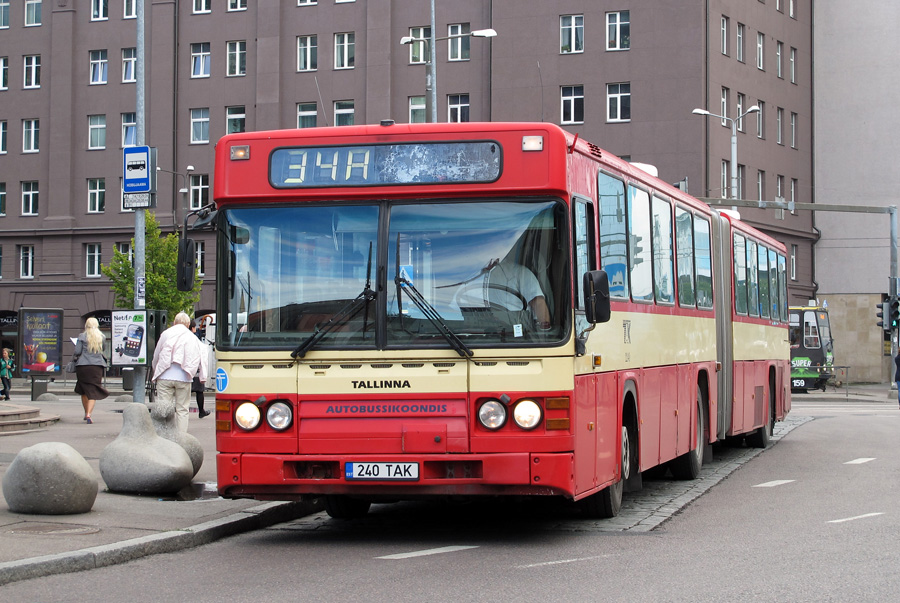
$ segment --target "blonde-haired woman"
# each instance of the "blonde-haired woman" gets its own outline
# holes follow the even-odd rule
[[[102,386],[102,381],[107,364],[106,360],[102,353],[105,337],[99,329],[98,321],[92,317],[86,320],[84,333],[79,334],[76,344],[74,356],[77,380],[74,392],[80,394],[85,414],[84,419],[89,425],[93,422],[91,417],[96,401],[108,398],[109,392]]]

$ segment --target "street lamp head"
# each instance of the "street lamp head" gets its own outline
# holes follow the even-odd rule
[[[697,108],[693,109],[692,114],[701,115],[710,115],[710,112],[706,110],[700,108]]]
[[[760,111],[760,107],[758,105],[754,105],[747,109],[747,110],[744,115],[751,113]]]
[[[471,35],[477,37],[484,37],[489,38],[497,36],[497,32],[493,29],[489,29],[477,30],[471,32]]]
[[[416,39],[410,36],[405,36],[400,39],[401,46],[402,45],[410,44]]]
[[[195,169],[193,165],[188,165],[186,168],[186,172],[191,172]]]

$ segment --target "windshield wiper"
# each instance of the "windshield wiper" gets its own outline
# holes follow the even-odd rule
[[[291,354],[293,359],[302,358],[309,351],[331,331],[335,328],[347,322],[357,315],[361,309],[365,309],[363,331],[364,337],[368,324],[368,310],[369,302],[374,301],[377,294],[370,286],[371,280],[372,242],[370,241],[366,283],[362,292],[337,312],[323,325],[317,326],[316,331],[303,341]]]
[[[398,291],[398,302],[399,304],[400,292],[404,287],[408,289],[408,296],[418,308],[458,354],[462,357],[469,357],[473,356],[473,352],[443,321],[443,319],[437,311],[421,294],[413,285],[410,281],[402,276],[398,270],[395,279]]]

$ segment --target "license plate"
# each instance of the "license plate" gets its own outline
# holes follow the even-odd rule
[[[346,462],[345,467],[345,479],[350,480],[419,480],[419,468],[418,463],[410,462]]]

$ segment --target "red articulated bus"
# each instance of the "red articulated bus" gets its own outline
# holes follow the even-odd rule
[[[745,437],[751,445],[766,446],[774,425],[789,411],[789,348],[784,246],[725,213],[718,212],[648,173],[549,123],[385,124],[225,135],[217,145],[214,193],[217,240],[217,382],[216,411],[218,488],[221,496],[281,500],[323,495],[332,518],[363,516],[372,502],[434,496],[556,495],[580,502],[589,517],[615,516],[625,491],[640,487],[641,472],[662,466],[683,480],[698,476],[707,444],[729,437]]]

